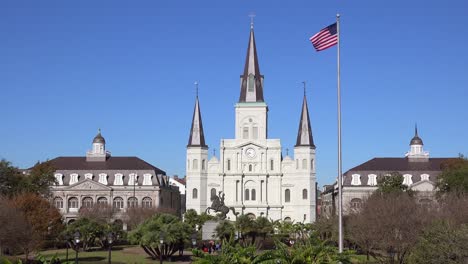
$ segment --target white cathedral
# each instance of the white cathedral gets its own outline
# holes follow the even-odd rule
[[[239,100],[235,107],[235,139],[221,139],[219,157],[213,156],[208,162],[208,147],[205,142],[200,107],[197,95],[187,149],[186,180],[187,184],[186,209],[193,209],[199,213],[205,212],[212,203],[212,197],[219,194],[224,195],[224,204],[229,207],[233,207],[236,213],[244,214],[254,217],[263,216],[270,219],[310,223],[316,220],[316,189],[315,150],[305,93],[304,95],[296,144],[294,148],[294,157],[287,156],[283,157],[280,139],[268,139],[268,107],[264,99],[263,93],[264,89],[263,82],[264,77],[260,72],[255,42],[253,26],[251,26],[245,66],[240,82],[240,95]],[[235,221],[235,215],[230,211],[227,218]]]

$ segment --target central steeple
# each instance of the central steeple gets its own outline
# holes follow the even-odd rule
[[[241,82],[239,103],[250,102],[264,102],[263,93],[263,75],[260,74],[260,72],[257,54],[254,33],[253,24],[251,24],[250,33],[245,64],[244,71],[241,77]]]

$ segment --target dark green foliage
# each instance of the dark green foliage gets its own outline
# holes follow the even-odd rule
[[[221,240],[229,240],[234,237],[236,231],[235,227],[233,223],[227,220],[221,220],[217,226],[216,225],[215,231],[217,235],[217,237]]]
[[[387,176],[384,176],[378,179],[378,188],[377,193],[385,194],[398,193],[406,192],[411,195],[412,195],[412,191],[408,189],[408,186],[404,185],[403,182],[404,179],[402,175],[397,172],[394,172]]]
[[[438,222],[428,228],[421,237],[413,250],[409,259],[409,263],[420,264],[430,263],[435,264],[447,264],[466,263],[468,260],[468,225],[454,226],[446,222]]]
[[[194,229],[197,227],[201,227],[206,221],[215,219],[216,218],[205,213],[198,215],[196,211],[192,209],[188,209],[184,215],[184,222],[188,224]]]
[[[5,160],[0,160],[0,194],[6,196],[12,196],[19,193],[26,192],[39,194],[43,196],[48,196],[50,192],[49,187],[56,182],[53,174],[55,170],[48,162],[39,162],[26,174],[21,173],[18,168],[12,166],[11,163]]]
[[[81,245],[84,251],[89,250],[89,247],[95,244],[97,238],[99,238],[105,234],[108,230],[105,225],[95,220],[90,219],[86,218],[79,218],[79,219],[68,225],[65,233],[72,237],[77,230],[80,232],[81,238]]]
[[[181,221],[176,216],[168,214],[156,214],[137,227],[136,229],[129,233],[128,238],[131,243],[140,245],[151,258],[155,259],[159,259],[160,253],[165,258],[174,254],[178,249],[179,243],[188,243],[192,233],[193,229],[190,225]],[[164,238],[164,245],[161,253],[160,238],[162,234]]]
[[[439,190],[439,194],[450,193],[454,193],[459,194],[468,193],[468,160],[462,156],[457,159],[452,159],[445,162],[442,166],[443,171],[438,177],[438,181],[437,186]]]

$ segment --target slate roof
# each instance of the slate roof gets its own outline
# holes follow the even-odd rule
[[[253,26],[250,31],[249,41],[248,45],[246,58],[243,75],[241,75],[241,91],[239,99],[239,102],[248,102],[247,97],[248,82],[249,74],[254,74],[255,78],[255,102],[264,102],[263,93],[263,87],[262,80],[263,76],[260,72],[257,53],[256,48],[254,33]],[[252,64],[249,62],[253,62]]]
[[[422,161],[420,162],[411,162],[406,158],[374,158],[353,168],[347,171],[352,171],[441,171],[441,164],[446,160],[451,158],[429,158],[427,162]]]
[[[58,157],[49,161],[52,166],[57,170],[154,170],[156,174],[161,174],[166,175],[165,171],[160,169],[137,157],[109,157],[106,161],[98,162],[97,161],[89,162],[86,161],[86,157]]]
[[[308,109],[307,102],[305,94],[304,95],[302,109],[301,118],[299,124],[298,133],[296,143],[295,147],[296,146],[309,146],[313,148],[315,148],[314,142],[313,139],[311,126]]]

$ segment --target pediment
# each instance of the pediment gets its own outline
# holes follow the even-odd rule
[[[433,182],[426,180],[422,181],[420,181],[412,185],[411,185],[410,189],[417,191],[433,191],[435,187],[435,185]]]
[[[235,147],[240,148],[241,148],[249,146],[254,146],[259,148],[264,149],[267,147],[265,146],[252,141],[247,141],[249,142],[246,142]]]
[[[110,187],[90,179],[86,179],[84,180],[79,182],[67,187],[68,188],[63,188],[66,190],[112,190],[112,188]]]

